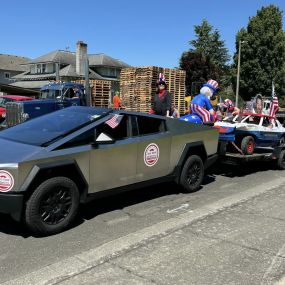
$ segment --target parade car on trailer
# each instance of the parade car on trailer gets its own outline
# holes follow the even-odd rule
[[[11,214],[14,219],[25,222],[29,229],[36,234],[47,235],[62,231],[68,227],[76,215],[79,203],[88,201],[95,194],[104,194],[157,183],[164,181],[176,181],[186,192],[192,192],[199,189],[203,178],[205,168],[215,161],[217,157],[218,131],[208,126],[193,124],[169,118],[154,115],[107,109],[84,107],[79,106],[66,108],[28,121],[5,130],[0,133],[0,212]]]
[[[241,116],[236,116],[232,122],[223,122],[223,121],[215,123],[215,127],[220,128],[220,134],[234,142],[240,149],[243,154],[247,154],[249,155],[254,153],[255,148],[262,147],[274,147],[285,144],[285,129],[280,122],[276,119],[268,115],[260,114],[249,113],[245,113]],[[229,134],[227,136],[227,129]]]

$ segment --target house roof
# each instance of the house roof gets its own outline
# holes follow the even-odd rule
[[[50,80],[43,80],[39,81],[21,81],[15,82],[9,85],[12,86],[22,88],[39,89],[43,86],[49,83],[54,80],[48,81]]]
[[[89,66],[103,66],[114,67],[118,67],[122,68],[125,67],[129,67],[131,66],[127,64],[120,60],[116,59],[113,58],[105,54],[101,53],[102,54],[94,54],[88,55],[89,61]]]
[[[17,71],[24,71],[27,69],[21,64],[25,64],[28,63],[30,59],[26,57],[17,56],[13,55],[4,54],[0,54],[0,69],[4,70]]]
[[[56,78],[56,73],[42,74],[29,74],[29,72],[25,72],[20,74],[19,74],[12,77],[13,79],[20,80],[33,80],[48,79],[52,80]],[[61,69],[59,73],[60,77],[80,77],[76,72],[74,66],[70,65],[67,66]],[[91,79],[110,80],[117,80],[116,78],[112,79],[99,75],[99,74],[91,69],[89,69],[89,78]]]
[[[56,50],[41,56],[28,62],[28,64],[42,63],[53,62],[58,62],[61,64],[70,64],[75,65],[75,63],[76,57],[74,52],[58,50]]]

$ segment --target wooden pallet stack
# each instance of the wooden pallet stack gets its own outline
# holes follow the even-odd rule
[[[91,89],[92,106],[100,107],[104,107],[106,108],[110,107],[110,100],[111,88],[111,81],[105,80],[95,80],[91,79],[93,80],[89,80],[89,82]],[[75,81],[82,84],[86,83],[84,81],[84,80],[78,80],[80,81]]]
[[[152,103],[153,97],[156,91],[156,85],[159,75],[159,73],[163,73],[165,75],[166,83],[168,87],[168,91],[173,95],[173,103],[178,110],[179,110],[181,114],[184,114],[185,106],[185,71],[181,70],[180,70],[152,66],[148,67],[123,68],[121,72],[120,89],[122,102],[127,110],[142,112],[149,112]]]

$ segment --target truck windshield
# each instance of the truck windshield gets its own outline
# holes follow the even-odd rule
[[[61,96],[61,90],[45,90],[41,91],[41,93],[40,98],[43,99],[54,99],[60,96]]]
[[[106,115],[110,112],[108,109],[79,107],[69,107],[28,121],[0,132],[0,138],[4,138],[4,139],[31,145],[42,146],[46,146],[58,139],[63,137],[78,129],[95,121]]]

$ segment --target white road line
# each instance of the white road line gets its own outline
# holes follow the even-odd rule
[[[169,210],[168,208],[167,213],[176,213],[182,210],[184,210],[188,208],[189,206],[189,204],[185,203],[187,204],[182,204],[182,205],[176,208]]]

